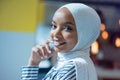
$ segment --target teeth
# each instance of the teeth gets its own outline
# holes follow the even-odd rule
[[[54,42],[54,46],[55,45],[57,46],[61,44],[57,42]]]

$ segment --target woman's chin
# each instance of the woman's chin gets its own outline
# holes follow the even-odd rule
[[[55,51],[58,52],[65,52],[65,50],[64,49],[56,48],[55,47]]]
[[[69,51],[64,48],[62,49],[58,48],[55,48],[55,51],[63,53],[66,52],[67,52]]]

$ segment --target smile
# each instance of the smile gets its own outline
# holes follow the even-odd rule
[[[56,46],[60,46],[65,44],[67,42],[54,42],[55,47]]]

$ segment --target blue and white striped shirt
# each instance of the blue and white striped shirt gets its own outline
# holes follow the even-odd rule
[[[66,63],[62,66],[64,67],[61,67],[61,68],[57,70],[55,65],[47,74],[43,79],[39,79],[38,74],[39,76],[39,67],[35,66],[25,67],[22,68],[22,75],[21,79],[24,80],[76,80],[76,71],[74,63],[71,61]]]

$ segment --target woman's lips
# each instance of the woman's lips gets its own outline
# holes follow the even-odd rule
[[[67,42],[55,42],[54,40],[54,45],[56,46],[60,46],[66,43]]]

